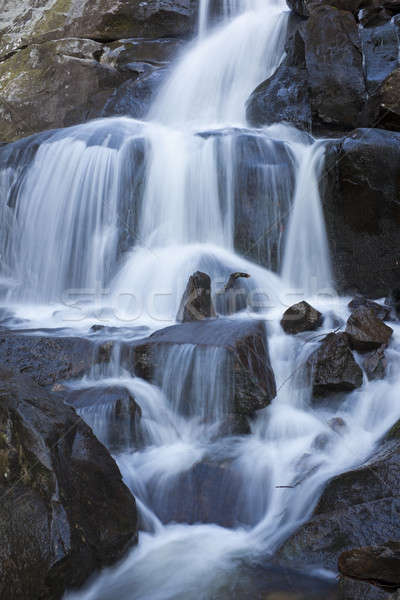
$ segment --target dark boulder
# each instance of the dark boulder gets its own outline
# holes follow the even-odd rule
[[[366,356],[363,362],[363,367],[366,373],[369,380],[373,380],[382,379],[385,377],[387,366],[387,362],[386,358],[385,353],[386,346],[382,346],[367,356]]]
[[[216,350],[222,350],[218,358],[226,360],[224,375],[224,392],[228,397],[227,414],[235,414],[252,415],[255,411],[268,405],[275,396],[276,392],[275,378],[270,363],[269,353],[264,322],[251,319],[238,319],[221,318],[214,320],[207,320],[172,326],[159,331],[147,338],[139,341],[133,345],[122,349],[122,360],[134,367],[135,373],[146,380],[153,381],[159,371],[160,365],[164,365],[169,352],[182,345],[191,345],[195,351],[209,353],[212,357]],[[186,401],[189,406],[192,382],[187,380],[188,391]],[[211,376],[209,372],[204,372],[204,381]]]
[[[287,55],[275,73],[251,94],[247,107],[247,115],[250,122],[259,126],[276,122],[288,121],[305,130],[312,130],[313,134],[330,135],[367,124],[367,106],[368,95],[366,89],[361,41],[356,20],[351,12],[320,2],[296,2],[299,13],[309,15],[308,20],[298,22],[297,26],[292,22],[289,27],[286,48]],[[307,9],[312,3],[312,11]]]
[[[388,295],[390,290],[397,288],[400,280],[400,266],[395,249],[400,246],[400,206],[398,202],[398,188],[400,177],[400,134],[376,129],[361,129],[338,141],[328,143],[326,151],[325,169],[321,181],[321,193],[330,248],[338,288],[341,292],[352,293],[357,292],[376,298]]]
[[[361,295],[357,295],[349,302],[348,306],[352,312],[359,308],[366,308],[372,311],[377,318],[381,320],[385,320],[389,319],[391,311],[390,306],[386,305],[382,305],[367,298]]]
[[[119,470],[106,450],[79,416],[59,398],[50,395],[25,375],[14,376],[9,372],[2,370],[0,380],[0,489],[2,500],[0,506],[0,596],[9,600],[24,600],[42,598],[60,599],[66,588],[80,586],[94,571],[119,559],[137,538],[137,519],[134,499],[123,483]]]
[[[375,316],[374,310],[367,307],[360,307],[353,311],[347,322],[346,331],[352,348],[361,352],[375,350],[383,345],[386,346],[389,342],[393,332],[391,328]]]
[[[309,17],[313,10],[319,6],[326,4],[342,10],[350,11],[355,14],[359,9],[361,5],[365,4],[365,0],[291,0],[287,0],[288,7],[302,17]]]
[[[338,558],[342,552],[367,545],[381,545],[392,539],[400,539],[400,521],[398,517],[400,510],[400,438],[394,436],[384,444],[374,457],[360,467],[342,474],[332,479],[324,491],[310,520],[306,523],[284,543],[279,552],[279,556],[282,560],[300,564],[315,565],[336,571]],[[350,600],[360,600],[364,598],[375,598],[375,596],[365,595],[355,591],[353,596],[349,595],[344,596]]]
[[[349,550],[343,553],[339,556],[338,565],[339,570],[342,575],[350,578],[365,581],[388,591],[393,591],[400,588],[400,541],[389,541],[381,546],[371,546]]]
[[[320,328],[323,322],[323,317],[321,313],[306,302],[302,301],[288,308],[284,314],[281,321],[281,325],[284,331],[289,334],[295,334],[307,331],[313,331]]]
[[[198,271],[193,274],[190,277],[181,301],[176,320],[179,322],[185,322],[198,321],[207,318],[215,318],[216,315],[211,295],[211,278],[205,273]]]
[[[128,389],[122,386],[97,386],[88,388],[75,390],[65,394],[65,401],[74,407],[77,412],[92,429],[97,438],[114,454],[140,446],[142,442],[140,427],[141,410],[135,401]]]
[[[347,335],[342,333],[331,333],[322,341],[319,348],[312,354],[308,360],[308,366],[311,372],[313,391],[314,396],[324,396],[331,393],[352,391],[362,385],[363,379],[363,374],[352,353]]]
[[[10,368],[14,371],[20,371],[30,375],[39,385],[50,385],[61,380],[80,377],[87,373],[94,364],[107,363],[111,358],[112,344],[107,342],[97,344],[87,339],[72,337],[46,337],[42,335],[34,335],[33,332],[19,333],[3,329],[0,333],[0,361],[3,366]]]
[[[304,35],[296,30],[287,42],[287,55],[282,63],[271,77],[259,85],[251,95],[247,103],[246,113],[249,123],[257,127],[283,121],[290,123],[299,128],[307,131],[311,131],[312,119],[305,54]]]

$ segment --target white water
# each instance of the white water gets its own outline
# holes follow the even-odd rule
[[[211,274],[216,299],[231,271],[247,271],[252,277],[245,283],[254,295],[246,314],[266,320],[271,359],[278,386],[277,398],[251,423],[251,435],[221,438],[218,433],[228,413],[229,394],[225,354],[219,348],[174,347],[162,357],[164,366],[153,385],[125,373],[118,361],[105,373],[96,372],[74,387],[126,386],[142,409],[140,450],[132,451],[132,439],[116,461],[137,499],[144,531],[137,546],[119,566],[105,571],[84,590],[67,596],[87,600],[217,599],[240,561],[267,556],[310,514],[328,478],[362,462],[373,451],[374,445],[400,414],[396,407],[400,351],[400,331],[397,325],[389,354],[390,374],[383,382],[367,383],[342,401],[314,408],[304,369],[305,359],[316,346],[315,336],[292,338],[283,334],[278,322],[286,306],[305,296],[326,314],[331,311],[345,320],[347,299],[332,298],[332,277],[318,186],[324,147],[284,124],[259,131],[247,130],[244,103],[255,86],[276,69],[283,57],[287,18],[280,3],[264,0],[225,1],[219,27],[210,26],[208,1],[201,1],[199,36],[176,66],[144,123],[125,118],[98,121],[47,135],[30,163],[20,152],[18,170],[7,165],[1,172],[1,260],[6,302],[33,326],[89,327],[92,323],[148,325],[155,330],[173,322],[188,276],[198,268]],[[232,528],[214,524],[171,524],[165,508],[174,504],[176,486],[200,462],[225,467],[216,499],[234,512]],[[246,186],[255,185],[254,196],[269,205],[262,235],[270,239],[263,262],[272,268],[272,255],[277,255],[282,277],[234,252],[237,209]],[[112,407],[101,406],[84,414],[106,444],[110,438],[110,427],[115,426]],[[342,416],[347,426],[338,434],[328,424],[331,417]],[[250,146],[255,149],[248,166],[246,185],[240,182]],[[255,315],[252,311],[260,293],[264,298]],[[324,447],[315,445],[322,433],[326,437]],[[335,328],[327,317],[323,330]],[[251,137],[242,150],[243,135]],[[286,232],[281,226],[291,215]],[[295,178],[294,192],[289,180]]]

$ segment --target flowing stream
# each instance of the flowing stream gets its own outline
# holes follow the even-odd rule
[[[142,529],[139,543],[120,564],[99,574],[84,590],[67,594],[68,600],[175,600],[237,598],[226,591],[241,565],[267,561],[283,541],[309,517],[328,479],[368,458],[380,438],[399,417],[396,387],[400,384],[400,329],[397,324],[388,354],[388,375],[384,381],[368,382],[340,402],[312,405],[312,389],[303,364],[323,335],[348,317],[347,299],[335,294],[318,185],[324,158],[324,144],[282,123],[262,130],[248,129],[244,103],[255,87],[277,68],[283,57],[288,16],[283,2],[271,0],[225,0],[216,23],[210,18],[211,2],[200,0],[199,36],[178,60],[145,121],[122,118],[105,119],[32,137],[2,150],[0,159],[1,263],[0,287],[4,305],[13,311],[15,327],[60,328],[85,335],[94,323],[123,329],[129,327],[155,331],[173,323],[189,275],[199,268],[211,275],[217,308],[222,285],[234,270],[251,274],[245,285],[254,302],[231,319],[263,319],[278,392],[271,405],[257,413],[248,435],[219,436],[231,393],[226,352],[217,346],[176,345],[163,353],[153,384],[128,374],[116,355],[106,369],[69,384],[74,393],[93,388],[103,400],[79,411],[100,438],[113,451],[125,480],[137,499]],[[286,307],[305,297],[325,315],[324,327],[314,335],[292,337],[283,333],[279,321]],[[253,187],[252,202],[263,204],[261,257],[239,247],[242,201],[249,186]],[[206,522],[196,512],[196,487],[191,476],[200,467],[217,477],[213,517]],[[129,398],[122,408],[107,400],[107,388],[122,387],[133,397],[143,413],[138,426],[129,425]],[[175,523],[174,504],[186,493],[192,522]],[[339,433],[328,424],[333,417],[342,417],[346,425]],[[117,441],[111,435],[121,426]]]

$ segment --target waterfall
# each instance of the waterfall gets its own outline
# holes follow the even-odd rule
[[[232,389],[230,357],[224,348],[215,345],[173,344],[157,349],[157,366],[150,382],[132,374],[117,351],[107,369],[96,369],[82,380],[66,384],[76,409],[113,453],[126,482],[137,499],[142,529],[139,543],[120,564],[103,572],[83,590],[66,594],[69,600],[191,600],[236,597],[228,592],[245,565],[267,561],[279,544],[309,517],[328,479],[366,459],[387,429],[400,415],[396,400],[400,355],[400,328],[396,325],[389,360],[390,380],[367,382],[340,404],[313,406],[311,383],[304,364],[318,342],[285,334],[278,321],[294,295],[309,298],[327,316],[331,310],[340,320],[348,317],[347,298],[335,298],[318,181],[323,167],[324,143],[283,124],[256,130],[248,127],[245,117],[245,100],[259,83],[274,72],[284,57],[288,18],[281,0],[224,0],[217,12],[212,0],[201,0],[198,37],[188,44],[143,122],[125,117],[100,120],[43,134],[0,148],[0,292],[3,303],[37,327],[64,327],[87,334],[95,322],[117,326],[116,341],[124,341],[124,327],[160,329],[173,324],[189,275],[200,268],[211,276],[213,297],[222,322],[225,304],[221,292],[230,274],[239,270],[251,275],[243,285],[251,300],[232,320],[255,316],[266,323],[270,354],[279,392],[271,404],[246,421],[250,434],[221,436],[219,429],[229,411]],[[204,517],[195,505],[208,500],[197,496],[198,478],[206,476],[214,486],[215,504]],[[178,524],[174,507],[184,497],[188,520]],[[347,426],[340,435],[329,426],[330,418],[341,417]],[[249,219],[256,234],[246,247]],[[333,328],[328,316],[319,335]],[[132,423],[133,401],[141,418]],[[261,306],[255,299],[260,295],[266,300]]]

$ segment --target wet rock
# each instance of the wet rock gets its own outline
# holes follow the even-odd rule
[[[366,107],[368,96],[364,77],[362,48],[357,23],[352,13],[321,2],[296,2],[300,14],[310,16],[305,22],[300,21],[294,31],[289,31],[286,47],[287,55],[282,64],[272,76],[258,87],[250,97],[247,108],[248,119],[251,123],[259,126],[282,121],[288,121],[305,130],[312,130],[314,134],[330,135],[367,124]],[[307,9],[312,3],[312,10]]]
[[[392,329],[375,316],[375,311],[369,308],[360,307],[352,313],[347,322],[346,331],[352,348],[361,352],[373,350],[377,349],[383,345],[385,346],[388,344],[393,333]]]
[[[400,176],[400,134],[376,129],[361,129],[336,142],[331,142],[327,147],[324,173],[321,182],[322,199],[333,265],[335,269],[335,277],[339,291],[354,294],[355,291],[376,298],[388,295],[390,290],[397,288],[400,280],[400,264],[393,249],[400,246],[400,206],[398,202],[398,183]]]
[[[197,321],[208,318],[215,318],[216,315],[211,296],[211,278],[205,273],[198,271],[193,274],[190,277],[181,301],[176,320],[179,322],[186,322]]]
[[[382,85],[379,92],[379,108],[378,117],[380,121],[380,126],[386,129],[397,131],[400,131],[400,102],[399,98],[400,86],[400,69],[396,67],[385,80]]]
[[[281,321],[281,325],[284,331],[289,334],[295,334],[307,331],[312,331],[318,329],[323,324],[323,317],[321,313],[306,302],[302,301],[292,306],[286,310]]]
[[[333,478],[324,491],[311,519],[298,530],[282,547],[279,552],[280,558],[293,564],[316,565],[336,571],[338,556],[346,550],[369,545],[379,546],[392,539],[400,540],[400,521],[398,517],[400,510],[400,440],[394,437],[386,442],[370,460],[360,467]],[[350,600],[360,600],[366,597],[372,600],[375,596],[363,596],[357,592],[353,596],[345,595]]]
[[[175,55],[183,38],[191,34],[195,26],[197,7],[195,1],[153,0],[146,2],[120,0],[116,1],[106,0],[100,6],[94,2],[38,0],[33,10],[29,0],[23,0],[8,13],[0,27],[0,109],[1,141],[8,142],[44,130],[74,125],[100,116],[125,115],[141,118],[147,113],[150,104],[165,76],[167,66]]]
[[[269,353],[264,322],[251,319],[238,319],[220,318],[215,320],[186,323],[161,330],[147,338],[122,349],[122,360],[133,367],[137,375],[152,382],[160,364],[165,365],[167,353],[177,346],[188,345],[212,353],[217,349],[221,349],[226,360],[226,374],[225,390],[229,397],[228,414],[252,415],[255,411],[268,405],[275,396],[276,392],[275,378],[270,363]],[[186,401],[189,402],[190,390]],[[204,378],[208,377],[205,371]]]
[[[219,429],[218,433],[218,437],[234,436],[239,435],[247,435],[251,433],[251,430],[249,422],[246,416],[242,414],[228,414],[226,418],[223,421]]]
[[[348,305],[352,312],[359,308],[366,308],[372,311],[377,318],[381,320],[385,320],[389,319],[391,310],[389,306],[379,304],[361,295],[356,295],[350,302]]]
[[[115,454],[141,446],[143,442],[140,427],[141,410],[127,388],[115,385],[103,387],[97,386],[84,389],[73,390],[64,395],[65,401],[74,407],[77,412],[91,428],[96,436],[107,448],[111,452]]]
[[[382,346],[374,352],[370,354],[364,359],[363,363],[363,367],[366,373],[369,380],[375,380],[384,378],[386,374],[387,364],[385,353],[386,346]]]
[[[75,411],[37,385],[27,375],[15,375],[3,369],[0,380],[0,489],[2,500],[0,507],[0,596],[11,600],[25,600],[29,598],[61,598],[66,587],[81,586],[86,578],[100,568],[119,559],[137,538],[137,519],[134,499],[123,483],[118,468],[105,449]]]
[[[393,591],[400,587],[400,542],[393,541],[389,541],[381,546],[371,546],[349,550],[341,554],[338,561],[338,567],[341,574],[346,577],[359,580],[363,580],[388,591]]]
[[[307,131],[311,131],[312,119],[310,97],[308,87],[308,74],[306,66],[305,48],[303,36],[296,30],[287,43],[287,56],[274,74],[255,89],[247,102],[246,115],[250,124],[259,127],[283,121],[290,123],[299,128]]]
[[[363,376],[362,371],[355,359],[350,348],[347,335],[342,333],[330,333],[322,342],[319,348],[312,354],[308,360],[308,366],[312,373],[313,394],[318,397],[337,392],[349,392],[361,386],[363,381]]]
[[[231,467],[230,463],[219,463],[205,460],[193,466],[190,470],[174,479],[169,487],[160,499],[156,488],[152,500],[152,505],[156,507],[156,513],[163,522],[194,523],[214,523],[226,527],[233,527],[237,521],[236,499],[240,491],[240,478]]]
[[[17,333],[5,329],[0,334],[0,361],[3,366],[29,374],[39,385],[49,385],[61,380],[80,377],[87,373],[94,364],[108,363],[111,357],[112,344],[108,343],[96,344],[89,340],[83,338],[67,337],[58,337],[39,335]]]
[[[288,7],[302,17],[309,17],[313,10],[319,6],[326,4],[342,10],[344,10],[356,13],[362,4],[366,4],[364,0],[330,0],[329,2],[325,0],[287,0]]]

